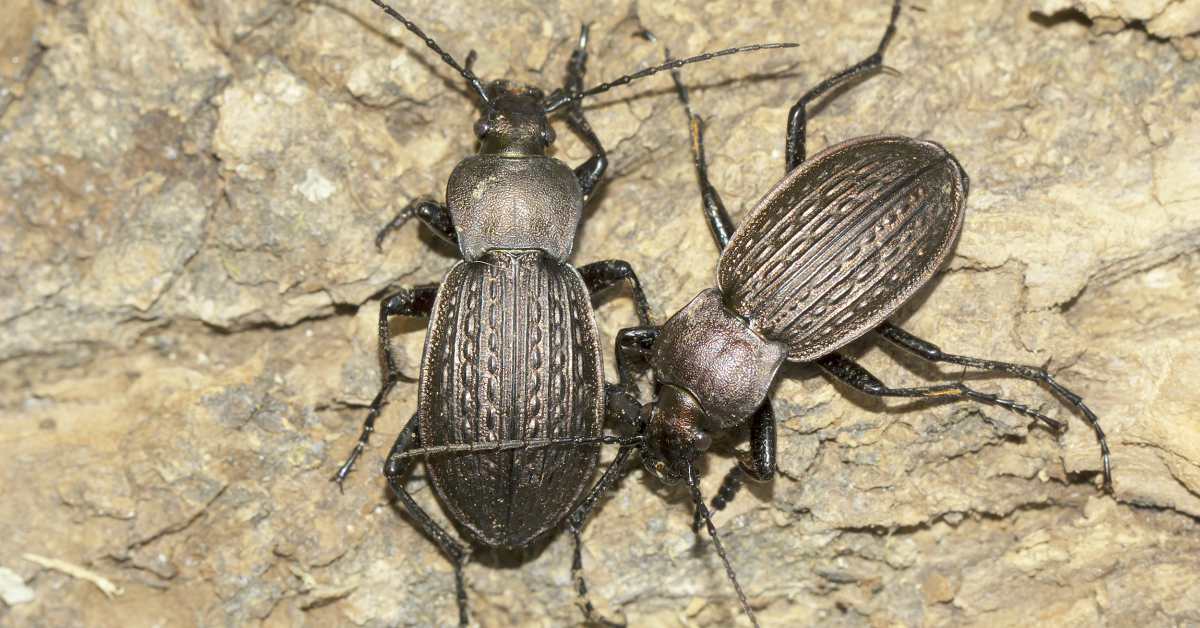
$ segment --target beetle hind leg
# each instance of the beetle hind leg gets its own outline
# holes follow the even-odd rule
[[[633,446],[622,446],[600,479],[585,498],[568,518],[567,525],[574,541],[571,575],[577,591],[577,603],[584,615],[587,623],[608,626],[626,626],[625,622],[610,619],[602,615],[592,603],[589,590],[583,573],[582,556],[582,531],[583,527],[600,500],[624,474],[627,461]]]
[[[1023,404],[991,394],[977,391],[960,382],[956,383],[916,387],[895,388],[889,387],[864,368],[848,358],[835,353],[818,359],[814,363],[836,379],[865,394],[880,397],[920,398],[925,399],[953,399],[968,400],[988,405],[993,405],[1036,420],[1057,434],[1065,430],[1065,424],[1049,417]]]
[[[417,381],[402,373],[396,365],[391,345],[389,320],[393,316],[429,317],[438,289],[438,285],[427,285],[408,289],[402,289],[384,298],[380,305],[378,328],[379,350],[383,358],[383,384],[371,404],[358,439],[351,453],[331,479],[338,484],[339,489],[368,444],[377,419],[380,414],[390,392],[398,381]]]
[[[467,599],[463,569],[470,556],[462,544],[454,539],[447,531],[433,520],[412,498],[405,488],[404,484],[405,478],[415,463],[415,460],[401,458],[397,455],[414,446],[420,446],[419,428],[419,417],[415,413],[404,429],[397,438],[385,463],[384,474],[392,491],[421,530],[434,541],[451,562],[454,568],[456,589],[456,598],[459,614],[459,625],[468,626],[468,614]]]
[[[600,501],[625,474],[628,460],[634,446],[621,446],[616,456],[587,495],[567,518],[567,526],[573,538],[574,543],[571,574],[578,596],[577,603],[584,615],[587,623],[609,626],[625,626],[624,622],[611,620],[601,615],[591,601],[589,590],[583,573],[582,558],[582,529]],[[630,427],[639,434],[645,431],[640,422],[640,405],[621,387],[609,383],[606,387],[606,413],[608,422]]]
[[[1080,396],[1060,384],[1043,368],[944,353],[938,346],[917,337],[890,323],[885,323],[876,329],[880,335],[900,348],[927,361],[954,364],[981,370],[1002,373],[1015,377],[1043,384],[1059,397],[1078,409],[1093,431],[1101,449],[1104,489],[1108,492],[1112,493],[1112,483],[1110,453],[1106,436],[1101,427],[1097,415],[1085,404]]]

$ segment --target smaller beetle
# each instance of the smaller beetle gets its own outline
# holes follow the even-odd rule
[[[653,370],[657,400],[642,407],[634,423],[643,439],[639,446],[644,466],[666,484],[686,480],[696,507],[695,527],[705,523],[748,618],[757,623],[718,539],[708,510],[700,498],[695,460],[712,445],[712,434],[733,430],[749,422],[750,451],[737,453],[739,463],[726,477],[712,505],[719,510],[737,493],[743,474],[758,482],[772,479],[776,466],[775,419],[767,394],[783,362],[813,362],[833,378],[866,394],[884,397],[964,399],[997,406],[1034,419],[1060,434],[1066,425],[1024,405],[956,383],[893,389],[837,350],[871,331],[922,359],[999,372],[1041,383],[1079,410],[1093,430],[1101,448],[1104,491],[1113,490],[1108,445],[1097,418],[1079,396],[1060,385],[1045,369],[949,354],[885,321],[946,262],[961,230],[969,179],[955,158],[937,143],[898,136],[862,137],[831,146],[805,162],[806,105],[850,80],[881,69],[883,53],[894,33],[901,3],[896,0],[885,32],[875,53],[806,92],[790,110],[785,154],[788,173],[751,211],[737,230],[707,175],[701,118],[693,113],[678,71],[672,71],[678,94],[688,113],[694,159],[709,227],[721,251],[715,288],[706,289],[660,327],[628,328],[617,334],[617,364],[626,391],[636,391],[633,370]]]
[[[832,146],[805,162],[806,105],[851,79],[882,68],[882,55],[895,31],[901,3],[896,0],[887,29],[874,55],[823,81],[803,95],[790,111],[785,154],[788,173],[751,211],[737,232],[706,171],[701,118],[691,112],[686,90],[674,71],[678,94],[688,111],[694,156],[706,217],[721,252],[717,288],[705,290],[660,327],[627,328],[618,334],[617,357],[623,385],[633,390],[632,369],[649,367],[656,373],[659,400],[642,411],[646,432],[642,455],[648,469],[669,483],[687,477],[686,467],[711,444],[711,432],[727,431],[750,421],[752,451],[739,455],[741,469],[755,479],[767,480],[774,474],[774,420],[766,394],[783,361],[812,362],[836,379],[866,394],[888,397],[957,398],[995,405],[1035,419],[1059,433],[1066,425],[1015,402],[957,384],[892,389],[836,350],[872,331],[922,359],[999,372],[1042,383],[1079,410],[1094,431],[1102,451],[1104,490],[1111,491],[1111,467],[1106,439],[1097,418],[1078,395],[1061,386],[1042,368],[949,354],[885,321],[931,278],[948,257],[961,229],[969,178],[951,154],[934,142],[895,136],[862,137]]]

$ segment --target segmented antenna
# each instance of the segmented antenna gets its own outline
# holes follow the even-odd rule
[[[609,435],[593,437],[532,438],[521,440],[506,440],[486,442],[464,443],[424,447],[407,450],[393,456],[398,460],[440,454],[493,453],[505,451],[541,449],[559,446],[580,446],[602,444],[615,444],[624,447],[640,444],[644,438],[640,435],[621,437]]]
[[[700,492],[697,475],[693,463],[689,461],[687,465],[687,476],[686,480],[697,512],[704,522],[708,532],[713,541],[716,550],[724,565],[725,570],[736,591],[740,603],[745,613],[755,627],[759,627],[756,617],[740,584],[720,541],[716,528],[712,521],[710,513],[706,506]]]
[[[608,91],[615,87],[627,84],[635,80],[653,75],[662,71],[676,69],[685,65],[709,60],[738,53],[770,49],[791,48],[800,45],[795,43],[768,43],[729,48],[717,51],[705,53],[682,59],[670,60],[662,64],[641,70],[598,85],[594,87],[578,92],[562,94],[548,104],[545,109],[546,113],[552,112],[571,102],[578,102],[584,98]]]
[[[429,36],[418,26],[381,0],[370,0],[388,15],[403,24],[405,28],[417,36],[447,64],[456,70],[469,84],[477,93],[485,104],[490,102],[479,78],[469,69],[460,65],[451,55],[440,47],[433,38]],[[468,54],[468,66],[473,60],[473,54]]]

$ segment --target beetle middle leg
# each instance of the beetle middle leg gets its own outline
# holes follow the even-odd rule
[[[415,463],[414,459],[403,458],[398,455],[414,446],[420,447],[419,416],[414,414],[396,440],[385,464],[384,473],[391,489],[423,532],[433,540],[452,563],[455,575],[456,597],[459,613],[459,623],[463,626],[468,626],[467,598],[463,573],[464,566],[469,558],[469,554],[461,543],[455,540],[450,533],[434,521],[412,498],[404,486],[405,477]]]
[[[940,362],[954,364],[976,369],[1003,373],[1019,378],[1044,384],[1054,393],[1074,406],[1080,411],[1094,432],[1102,452],[1102,460],[1104,489],[1108,492],[1112,493],[1112,484],[1110,454],[1106,437],[1095,414],[1083,401],[1081,397],[1060,384],[1043,368],[945,353],[938,346],[917,337],[890,323],[884,323],[874,330],[880,335],[895,345],[911,354],[931,362]]]
[[[649,327],[652,323],[649,305],[640,281],[629,263],[622,260],[606,260],[588,264],[577,269],[584,281],[590,294],[594,295],[599,292],[611,287],[622,281],[628,281],[632,289],[638,318],[641,325]]]
[[[417,380],[403,374],[396,365],[391,345],[389,320],[394,316],[428,317],[432,310],[438,289],[438,285],[426,285],[408,289],[401,289],[381,300],[378,326],[379,350],[383,358],[383,384],[371,404],[360,435],[351,453],[332,478],[339,486],[339,490],[355,463],[365,449],[374,430],[375,423],[386,401],[388,395],[397,382],[402,381],[412,382]]]

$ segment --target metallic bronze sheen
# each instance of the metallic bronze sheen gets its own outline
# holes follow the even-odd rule
[[[718,282],[728,307],[750,320],[751,326],[765,337],[788,344],[788,361],[810,361],[838,349],[881,323],[930,279],[948,256],[961,229],[968,177],[953,156],[937,143],[902,137],[877,136],[854,139],[828,148],[793,170],[763,198],[736,232],[719,261]]]
[[[461,262],[451,270],[438,293],[426,341],[419,387],[420,438],[423,446],[571,436],[598,436],[601,431],[604,392],[600,348],[587,290],[577,270],[538,251],[487,251],[478,262]],[[426,463],[430,479],[452,518],[485,544],[504,547],[523,547],[541,534],[558,526],[583,492],[598,463],[598,446],[575,448],[560,447],[429,458]]]
[[[518,159],[499,155],[475,155],[463,159],[450,176],[447,186],[447,204],[452,215],[463,258],[476,261],[488,249],[541,249],[561,261],[570,255],[582,213],[582,193],[578,180],[572,170],[559,160],[544,156],[530,155]]]
[[[723,306],[721,293],[713,288],[702,292],[664,324],[655,346],[652,364],[660,381],[681,387],[696,397],[705,414],[714,424],[702,426],[709,430],[725,430],[739,424],[761,404],[788,349],[781,343],[768,341],[749,328],[747,322]]]

